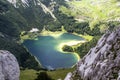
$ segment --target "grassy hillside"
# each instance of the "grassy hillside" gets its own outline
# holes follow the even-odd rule
[[[21,80],[35,80],[37,78],[37,74],[38,72],[34,70],[30,69],[32,70],[28,69],[30,70],[21,70],[20,79]]]
[[[37,79],[37,77],[41,72],[45,72],[52,80],[62,79],[63,80],[67,74],[68,72],[72,72],[76,69],[75,68],[71,68],[69,69],[63,69],[52,71],[36,71],[31,69],[21,70],[20,79],[21,80],[33,80]],[[41,79],[42,78],[38,79],[41,80]]]
[[[84,21],[88,21],[90,23],[90,27],[93,28],[94,28],[96,24],[103,23],[111,21],[120,21],[120,13],[119,15],[120,11],[120,5],[119,1],[115,0],[83,0],[77,1],[73,0],[75,1],[70,1],[65,3],[69,6],[65,7],[67,6],[62,6],[58,9],[61,11],[65,14],[69,16],[74,16],[74,18],[80,22]],[[106,25],[101,25],[102,30],[104,28],[108,28],[108,26]]]

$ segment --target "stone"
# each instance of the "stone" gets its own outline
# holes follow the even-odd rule
[[[12,54],[8,51],[4,50],[0,50],[0,80],[19,80],[19,77],[20,73],[19,66],[17,60],[13,54]]]
[[[96,46],[89,51],[89,53],[84,56],[83,59],[81,59],[78,63],[79,65],[77,67],[77,72],[81,79],[84,80],[120,80],[120,70],[119,72],[120,68],[120,28],[116,30],[110,33],[110,32],[103,35],[98,42]],[[73,79],[69,79],[67,80],[71,80]],[[116,75],[117,73],[118,75],[118,76]]]

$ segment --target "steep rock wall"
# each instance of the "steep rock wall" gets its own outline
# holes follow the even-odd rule
[[[70,72],[65,79],[66,80],[74,80],[75,75],[77,74],[79,76],[78,80],[120,80],[120,28],[115,31],[113,32],[108,32],[101,37],[96,46],[89,51],[85,57],[84,55],[84,58],[79,61],[77,65],[77,69],[74,73],[73,72],[71,76]]]
[[[15,57],[14,58],[14,54],[13,56],[9,51],[4,50],[0,50],[0,80],[19,80],[19,78],[20,72],[18,63]]]

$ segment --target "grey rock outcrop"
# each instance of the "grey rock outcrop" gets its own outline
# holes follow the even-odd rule
[[[86,56],[84,56],[84,58],[78,62],[77,67],[76,73],[77,71],[77,73],[80,77],[81,78],[77,80],[120,80],[120,28],[115,31],[113,32],[108,32],[102,36],[95,47],[90,50]],[[74,77],[73,75],[67,79],[65,80],[73,80],[72,76],[73,77]],[[68,75],[69,77],[69,74]]]
[[[15,57],[14,58],[14,54],[13,56],[9,51],[4,50],[0,50],[0,80],[19,80],[19,78],[20,72],[18,63]]]

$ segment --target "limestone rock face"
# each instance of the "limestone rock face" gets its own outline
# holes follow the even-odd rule
[[[119,80],[120,76],[119,78],[120,64],[120,29],[117,30],[111,33],[109,32],[102,36],[100,40],[98,42],[96,46],[97,47],[92,48],[88,53],[78,64],[78,72],[82,79],[85,80],[106,80],[117,79]]]
[[[117,31],[112,32],[108,32],[101,37],[97,44],[94,48],[91,48],[91,49],[85,57],[78,62],[77,67],[76,73],[80,76],[80,79],[77,80],[120,80],[120,29],[115,30]],[[71,78],[75,76],[73,75],[67,79],[64,80],[74,80]],[[69,74],[68,75],[69,77]]]
[[[14,58],[14,54],[13,56],[9,51],[4,50],[0,50],[0,80],[19,80],[19,78],[20,72],[18,63],[15,57]]]

